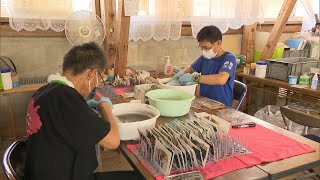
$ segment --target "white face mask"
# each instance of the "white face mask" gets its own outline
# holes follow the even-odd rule
[[[88,80],[88,84],[89,90],[88,89],[89,93],[89,94],[93,92],[95,89],[95,87],[92,91],[91,86],[91,81],[89,77]],[[98,74],[96,71],[96,87],[97,87],[99,83],[98,80]]]
[[[202,52],[203,56],[207,59],[211,59],[215,57],[216,57],[217,53],[214,53],[212,49],[208,50],[210,51],[202,50]]]

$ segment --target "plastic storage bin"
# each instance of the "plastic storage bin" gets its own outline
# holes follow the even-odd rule
[[[275,48],[275,49],[271,58],[273,59],[277,59],[282,58],[284,52],[284,48]],[[259,61],[262,55],[263,51],[260,51],[255,49],[254,52],[254,62],[255,62]]]
[[[283,56],[282,56],[283,58],[298,57],[308,57],[309,51],[309,49],[305,49],[303,50],[292,50],[294,51],[290,50],[286,50],[283,52]]]
[[[288,77],[291,76],[300,76],[304,73],[306,73],[310,72],[310,67],[319,68],[320,66],[320,60],[318,59],[304,58],[284,58],[280,59],[271,59],[267,60],[268,65],[267,70],[267,77],[285,81],[288,81]]]

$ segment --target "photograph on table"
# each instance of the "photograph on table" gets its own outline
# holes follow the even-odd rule
[[[170,174],[172,165],[172,152],[171,152],[158,140],[157,139],[155,145],[154,149],[153,158],[153,162],[155,162],[159,167],[163,173],[163,174],[168,175]]]
[[[208,144],[197,136],[193,134],[190,135],[190,140],[194,145],[200,149],[201,153],[201,166],[204,168],[208,158],[208,155],[210,147],[209,144]]]

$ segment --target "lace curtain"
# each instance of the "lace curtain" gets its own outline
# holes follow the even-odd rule
[[[33,31],[37,29],[46,30],[51,29],[57,32],[63,31],[64,29],[65,20],[74,12],[79,10],[83,10],[94,11],[94,1],[92,0],[37,0],[3,0],[2,4],[5,8],[9,17],[9,23],[12,29],[16,31],[20,31],[24,29],[28,31]]]
[[[176,40],[180,38],[182,21],[190,21],[194,38],[202,27],[209,25],[216,25],[224,34],[229,28],[233,29],[237,29],[244,25],[249,25],[256,22],[263,23],[265,18],[276,18],[282,5],[285,0],[125,0],[125,11],[126,15],[131,17],[129,36],[129,40],[139,41],[140,40],[146,41],[151,39],[158,40]],[[304,7],[303,22],[301,31],[303,32],[311,29],[315,24],[315,19],[310,0],[299,0]]]
[[[260,0],[125,0],[125,13],[131,17],[129,36],[129,40],[139,41],[140,40],[146,41],[152,39],[159,41],[166,39],[176,40],[180,38],[181,32],[182,21],[191,21],[192,31],[194,38],[201,28],[207,25],[215,25],[224,33],[230,28],[235,29],[240,28],[242,25],[251,24],[255,22],[263,23],[263,15]]]
[[[131,16],[130,23],[129,40],[133,40],[136,41],[141,40],[146,41],[152,39],[159,41],[162,40],[178,40],[181,35],[181,30],[182,22],[187,15],[187,2],[192,0],[125,0],[125,14]]]
[[[202,0],[194,0],[194,6],[193,16],[191,19],[192,33],[195,38],[202,27],[210,25],[215,25],[220,29],[222,33],[225,33],[229,28],[233,29],[237,29],[244,25],[248,25],[252,24],[256,22],[263,23],[263,12],[260,0],[210,0],[207,4]]]

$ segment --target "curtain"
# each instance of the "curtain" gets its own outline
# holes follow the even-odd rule
[[[5,8],[9,17],[9,23],[12,29],[19,31],[23,29],[29,31],[33,31],[37,29],[46,30],[51,29],[57,32],[60,32],[64,30],[64,25],[67,18],[74,12],[80,10],[86,10],[94,12],[94,0],[3,0],[2,4]]]
[[[307,32],[312,29],[315,25],[316,23],[315,14],[311,5],[310,0],[300,0],[300,1],[303,6],[305,10],[303,14],[303,18],[301,32]]]
[[[263,11],[261,5],[260,0],[206,0],[195,0],[193,6],[193,16],[191,19],[192,33],[195,38],[197,34],[203,26],[214,25],[218,27],[222,33],[225,33],[229,28],[233,29],[237,29],[244,25],[250,25],[256,22],[263,23],[264,21],[263,15]]]
[[[190,13],[188,15],[188,7],[190,0],[132,0],[125,0],[125,9],[126,15],[131,15],[130,23],[129,40],[133,40],[136,41],[141,40],[146,41],[152,39],[159,41],[162,40],[178,40],[181,35],[181,30],[182,22]],[[127,13],[128,8],[129,10],[130,13]]]
[[[180,38],[181,34],[182,21],[191,21],[192,31],[194,38],[202,27],[209,25],[215,25],[224,33],[230,28],[235,29],[239,28],[243,25],[247,25],[256,22],[263,23],[263,12],[261,7],[260,0],[125,0],[125,13],[131,17],[129,36],[129,40],[139,41],[138,40],[146,41],[152,39],[159,41],[162,40],[176,40]]]

